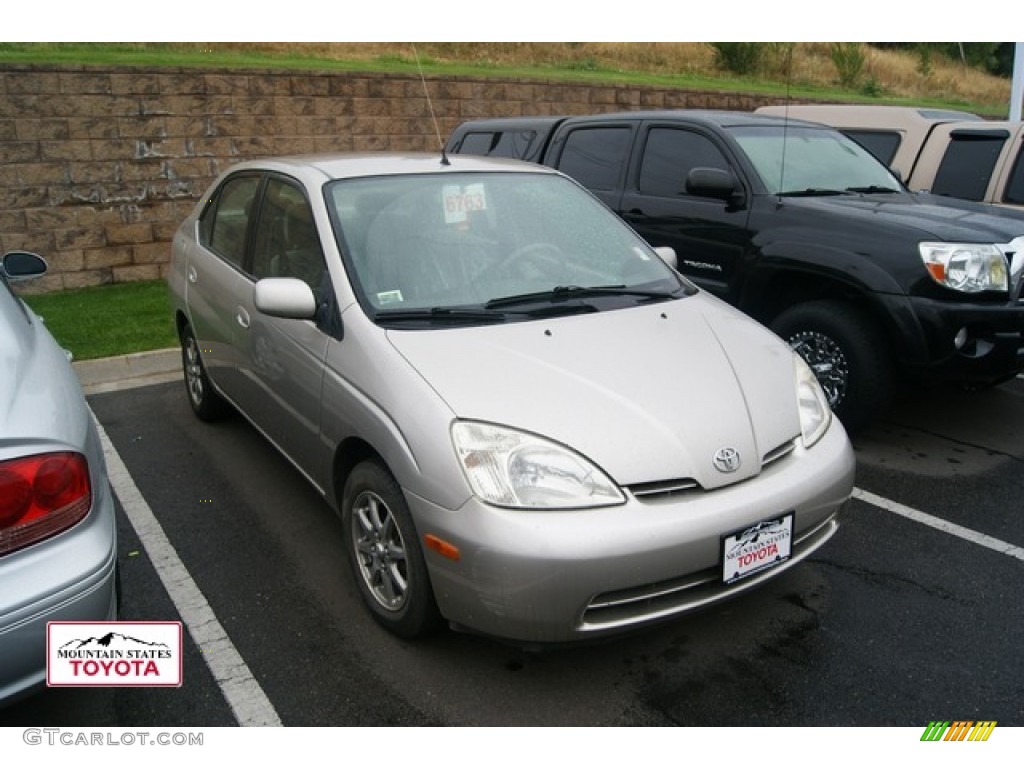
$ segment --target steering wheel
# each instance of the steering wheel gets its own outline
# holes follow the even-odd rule
[[[550,243],[538,241],[521,246],[485,270],[489,274],[531,280],[557,279],[562,272],[564,255],[560,248]]]

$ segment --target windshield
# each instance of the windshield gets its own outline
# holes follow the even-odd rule
[[[568,179],[552,174],[502,172],[407,175],[340,180],[328,186],[326,196],[355,287],[366,309],[377,319],[414,320],[429,312],[431,321],[485,322],[487,313],[498,316],[527,311],[532,303],[563,304],[586,301],[589,311],[672,297],[675,292],[692,290],[635,234],[589,194]]]
[[[880,162],[857,143],[835,130],[823,128],[810,128],[790,125],[785,129],[781,126],[770,126],[734,128],[730,131],[754,166],[770,194],[820,194],[853,192],[876,193],[901,191],[900,183]]]

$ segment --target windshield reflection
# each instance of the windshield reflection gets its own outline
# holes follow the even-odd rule
[[[751,161],[769,193],[785,195],[821,195],[869,192],[873,193],[898,192],[902,186],[886,167],[857,143],[835,130],[790,125],[784,128],[780,126],[734,128],[731,132]]]
[[[551,301],[565,301],[555,288],[603,286],[624,289],[594,293],[608,303],[600,308],[631,306],[656,294],[671,299],[675,292],[693,290],[617,217],[573,182],[553,174],[492,172],[392,176],[339,180],[326,188],[341,248],[360,301],[373,317],[456,319],[444,310],[489,307],[496,299],[546,293]],[[472,322],[473,314],[464,312],[456,317]],[[527,313],[511,313],[512,320],[531,316]],[[480,313],[480,323],[492,319]]]

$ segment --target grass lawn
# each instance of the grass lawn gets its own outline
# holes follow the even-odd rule
[[[72,352],[74,360],[84,360],[178,346],[166,282],[158,281],[123,283],[21,297],[41,317],[60,345]]]

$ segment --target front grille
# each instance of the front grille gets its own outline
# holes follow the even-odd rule
[[[783,564],[762,573],[728,585],[722,581],[720,565],[667,580],[601,594],[594,597],[585,608],[580,626],[580,632],[596,632],[625,627],[685,613],[744,590],[798,563],[824,544],[838,529],[838,518],[833,514],[814,529],[805,532],[794,542],[790,559]]]
[[[701,486],[693,478],[684,478],[675,480],[645,483],[629,486],[628,490],[637,498],[642,500],[654,497],[665,497],[674,496],[696,490],[700,490]]]
[[[796,444],[795,439],[791,439],[771,450],[762,458],[762,469],[771,464],[786,457],[795,450]]]
[[[630,493],[641,502],[674,497],[704,490],[702,486],[693,478],[679,478],[670,480],[643,483],[626,486]],[[796,449],[796,439],[790,439],[767,452],[761,459],[761,470],[770,465],[783,459],[788,456]]]

